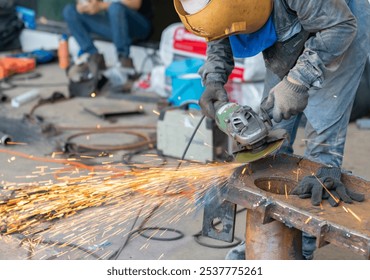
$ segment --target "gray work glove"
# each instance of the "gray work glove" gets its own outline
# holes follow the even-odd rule
[[[285,76],[284,79],[278,84],[270,91],[267,99],[262,102],[261,107],[267,111],[272,113],[271,117],[273,118],[275,122],[279,122],[283,119],[289,119],[293,115],[295,115],[303,111],[307,105],[308,101],[308,88],[303,85],[300,85],[289,82]]]
[[[316,176],[306,176],[300,181],[299,185],[292,190],[291,194],[297,195],[301,198],[311,198],[312,205],[316,206],[320,205],[322,199],[326,199],[329,201],[330,205],[334,207],[339,205],[340,199],[346,203],[352,203],[354,200],[360,202],[364,201],[364,195],[359,193],[354,192],[348,189],[341,181],[341,172],[340,168],[334,167],[321,167],[317,172]],[[324,185],[326,189],[322,186]],[[328,190],[330,193],[329,195]]]
[[[199,103],[200,106],[203,114],[208,117],[212,119],[215,119],[216,108],[215,107],[215,103],[219,104],[223,104],[227,102],[228,102],[228,96],[226,91],[224,88],[223,84],[219,82],[211,82],[206,84],[206,88],[201,97]]]

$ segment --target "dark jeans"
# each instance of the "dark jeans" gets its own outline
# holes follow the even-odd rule
[[[91,54],[99,52],[94,45],[91,34],[96,34],[114,43],[118,56],[128,57],[130,52],[130,47],[134,39],[135,40],[144,40],[149,36],[151,29],[151,25],[150,21],[138,12],[128,8],[121,3],[113,2],[107,11],[95,15],[81,14],[77,12],[75,4],[70,4],[66,5],[63,11],[64,18],[72,35],[78,43],[81,49],[81,53],[89,53]]]

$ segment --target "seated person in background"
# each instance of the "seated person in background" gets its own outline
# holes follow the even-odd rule
[[[102,62],[102,58],[93,42],[92,34],[96,34],[113,42],[116,49],[117,55],[122,68],[130,75],[134,75],[136,73],[132,59],[130,57],[130,46],[134,40],[145,40],[150,36],[152,29],[152,25],[151,21],[152,13],[151,0],[78,0],[76,5],[72,4],[67,4],[63,11],[64,18],[72,35],[76,40],[80,48],[80,55],[85,54],[89,55],[89,60],[94,60],[100,66]]]

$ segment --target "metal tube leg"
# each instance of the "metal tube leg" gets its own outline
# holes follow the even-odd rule
[[[247,211],[246,234],[246,260],[294,260],[303,259],[302,254],[302,232],[297,229],[288,227],[281,222],[275,221],[266,224],[262,224],[263,219],[263,215],[255,211]]]

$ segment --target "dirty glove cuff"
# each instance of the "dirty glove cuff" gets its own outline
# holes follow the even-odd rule
[[[287,77],[283,77],[285,78],[273,88],[271,89],[267,98],[262,101],[261,107],[273,118],[275,122],[279,122],[283,119],[290,119],[292,115],[295,115],[299,113],[303,112],[308,103],[309,94],[308,93],[308,89],[306,86],[293,83],[288,81]]]
[[[317,172],[317,177],[322,178],[326,177],[330,177],[334,179],[339,180],[341,179],[341,169],[337,167],[321,167]]]
[[[212,119],[215,119],[215,114],[217,109],[220,105],[225,103],[228,102],[228,96],[223,84],[223,83],[219,82],[211,81],[207,82],[206,87],[199,101],[199,104],[202,110],[202,113],[206,116]]]
[[[293,83],[288,80],[287,77],[284,77],[283,82],[285,87],[289,90],[293,91],[297,93],[303,94],[307,93],[308,88],[306,86],[298,84]]]

